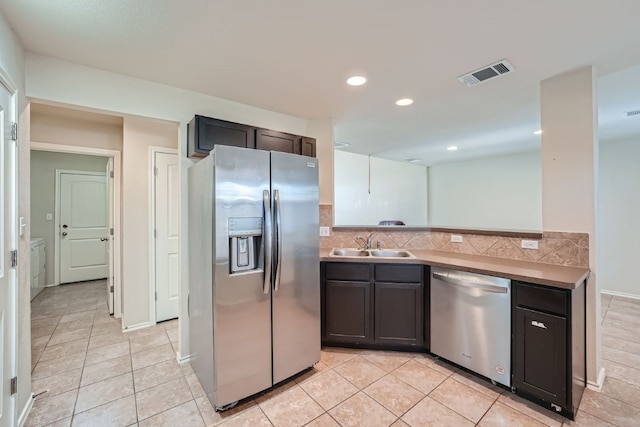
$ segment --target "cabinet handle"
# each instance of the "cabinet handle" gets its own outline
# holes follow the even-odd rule
[[[547,329],[547,328],[543,322],[533,321],[531,321],[531,325],[534,326],[539,327],[537,328]]]

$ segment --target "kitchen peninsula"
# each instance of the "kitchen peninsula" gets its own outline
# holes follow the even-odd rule
[[[432,267],[442,267],[476,275],[482,274],[511,280],[510,302],[505,309],[510,315],[511,391],[573,420],[586,385],[585,358],[585,290],[589,269],[585,268],[432,250],[411,249],[407,252],[412,256],[392,257],[364,255],[358,256],[338,256],[331,248],[320,248],[322,295],[322,333],[323,345],[375,349],[431,352],[431,309],[439,304],[430,291]]]

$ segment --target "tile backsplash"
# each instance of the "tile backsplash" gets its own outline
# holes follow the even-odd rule
[[[538,240],[538,249],[521,249],[521,238],[489,235],[463,234],[463,243],[452,243],[450,238],[452,233],[435,231],[418,231],[414,230],[400,231],[379,230],[375,226],[370,229],[364,229],[356,231],[331,231],[330,237],[320,237],[320,246],[324,248],[345,247],[359,247],[356,237],[373,233],[374,246],[378,240],[382,248],[428,249],[441,251],[529,261],[551,264],[581,267],[588,267],[589,259],[589,235],[584,233],[542,232],[542,238]],[[332,205],[320,205],[320,226],[332,227]]]

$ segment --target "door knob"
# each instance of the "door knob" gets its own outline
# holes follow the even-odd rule
[[[67,224],[63,224],[62,227],[62,228],[66,228],[64,229],[68,228],[68,225]]]
[[[68,233],[67,232],[63,232],[60,234],[64,237],[67,236]]]
[[[100,239],[102,242],[103,240],[103,242],[108,240],[108,238],[106,237]]]

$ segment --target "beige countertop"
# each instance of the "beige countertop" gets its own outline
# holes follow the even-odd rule
[[[347,262],[418,264],[451,268],[458,270],[496,276],[564,289],[574,289],[582,284],[589,274],[589,268],[572,267],[490,257],[474,255],[461,254],[431,250],[409,250],[417,258],[334,257],[329,255],[332,249],[320,248],[320,261]]]

